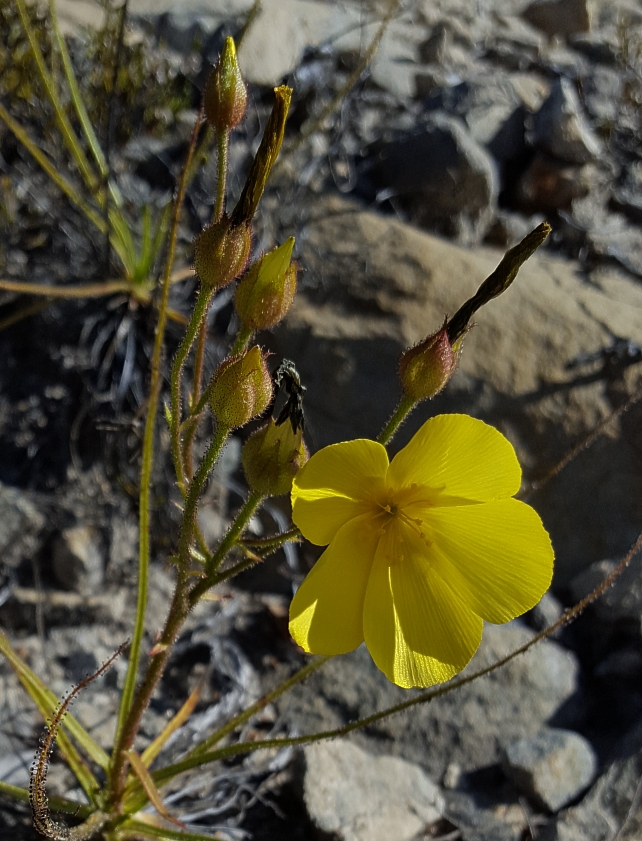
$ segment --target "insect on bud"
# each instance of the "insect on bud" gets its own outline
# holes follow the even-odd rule
[[[446,322],[441,329],[417,345],[409,349],[402,354],[399,367],[399,373],[405,395],[417,402],[433,397],[443,389],[454,372],[457,362],[457,355],[449,339]]]
[[[217,290],[227,285],[242,273],[248,261],[251,247],[251,237],[249,227],[246,223],[232,228],[226,218],[205,228],[196,238],[194,244],[194,268],[205,288]]]
[[[236,290],[235,303],[237,311],[244,325],[254,330],[268,329],[278,323],[284,317],[291,305],[296,291],[297,266],[290,262],[295,239],[290,237],[287,241],[255,262],[240,282]]]
[[[206,119],[218,134],[236,127],[242,120],[245,114],[247,106],[247,91],[238,65],[234,40],[229,36],[225,42],[224,46],[218,61],[211,72],[205,87],[203,100]]]
[[[266,364],[266,358],[258,347],[254,346],[247,352],[224,360],[215,373],[209,387],[209,401],[213,412],[218,421],[226,427],[232,429],[243,426],[266,410],[272,401],[273,391],[272,380]]]
[[[242,463],[250,489],[265,496],[276,496],[290,493],[294,476],[308,459],[309,455],[302,438],[301,427],[294,432],[290,423],[277,424],[271,418],[267,424],[256,431],[247,439],[242,451]]]

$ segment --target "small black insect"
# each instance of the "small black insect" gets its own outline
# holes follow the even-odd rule
[[[299,429],[303,431],[305,426],[305,421],[303,409],[303,399],[306,389],[301,383],[300,375],[292,361],[285,359],[272,376],[277,393],[282,387],[288,395],[276,421],[276,425],[280,425],[289,420],[295,434]]]

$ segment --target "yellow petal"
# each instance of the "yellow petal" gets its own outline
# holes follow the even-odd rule
[[[388,481],[393,488],[405,488],[413,483],[442,490],[445,495],[481,501],[510,497],[519,490],[521,479],[521,470],[512,445],[499,431],[481,421],[466,415],[452,414],[436,416],[427,421],[392,461],[388,473]]]
[[[504,623],[532,608],[548,588],[552,577],[554,554],[549,537],[538,515],[529,505],[512,499],[473,505],[427,510],[424,515],[424,530],[429,539],[434,541],[432,556],[436,571],[458,595],[468,607],[487,621],[494,623]]]
[[[373,497],[382,493],[389,459],[385,447],[365,438],[328,446],[313,455],[295,477],[292,490],[293,520],[307,539],[318,545],[328,544],[340,528],[351,519],[370,510]]]
[[[483,621],[466,607],[430,567],[426,560],[427,547],[406,525],[397,524],[388,528],[380,541],[369,581],[364,608],[364,633],[366,644],[376,664],[392,682],[402,687],[429,686],[446,681],[463,669],[480,645]]]
[[[335,655],[354,650],[363,642],[363,607],[368,579],[376,550],[379,534],[371,525],[371,517],[365,516],[350,521],[341,528],[296,592],[290,607],[290,632],[295,641],[307,651],[318,654]]]

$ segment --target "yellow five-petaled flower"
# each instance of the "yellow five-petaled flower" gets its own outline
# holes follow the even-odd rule
[[[347,653],[365,641],[375,663],[392,682],[404,687],[427,686],[450,679],[468,663],[480,644],[483,622],[504,623],[534,607],[551,583],[554,550],[538,515],[529,505],[511,498],[520,488],[521,470],[512,445],[500,432],[480,421],[464,415],[441,415],[428,420],[391,462],[382,444],[362,439],[328,446],[314,455],[295,477],[292,492],[293,520],[306,538],[318,545],[330,544],[294,595],[290,611],[290,633],[307,652],[329,655]]]

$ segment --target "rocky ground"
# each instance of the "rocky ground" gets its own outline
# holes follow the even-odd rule
[[[262,341],[276,356],[295,360],[306,387],[307,436],[313,449],[341,439],[376,435],[398,398],[396,364],[402,350],[438,327],[496,266],[502,251],[545,217],[554,227],[550,244],[525,266],[512,290],[480,312],[449,389],[404,427],[399,445],[431,414],[463,410],[497,425],[516,444],[528,483],[537,480],[642,386],[642,143],[642,5],[634,0],[427,0],[401,3],[373,61],[322,128],[309,127],[355,71],[387,8],[387,3],[265,0],[239,51],[242,68],[252,86],[248,120],[231,145],[231,194],[237,192],[270,105],[270,87],[286,80],[295,91],[283,162],[265,199],[256,237],[257,251],[294,234],[302,268],[300,294],[286,322]],[[188,825],[232,839],[457,839],[471,841],[632,841],[642,834],[642,576],[638,557],[621,580],[574,624],[494,674],[459,691],[377,723],[347,739],[252,757],[184,779],[167,791],[166,805]],[[115,299],[55,304],[1,330],[2,384],[0,395],[0,622],[18,651],[58,695],[102,662],[129,633],[135,602],[137,461],[152,318],[148,308]],[[238,34],[250,4],[247,0],[130,0],[126,60],[129,83],[114,104],[112,166],[132,210],[168,200],[208,68],[227,34]],[[190,617],[140,740],[154,736],[203,674],[207,681],[196,713],[167,750],[172,756],[260,695],[304,661],[287,636],[287,609],[293,586],[315,560],[310,547],[296,546],[243,576],[219,602],[203,604]],[[533,613],[504,627],[488,626],[473,669],[511,652],[594,587],[635,539],[642,522],[642,410],[637,402],[563,471],[529,496],[551,533],[558,559],[554,587]],[[78,283],[107,277],[104,247],[0,125],[0,276],[46,283]],[[310,732],[336,726],[410,697],[375,670],[365,649],[334,660],[247,726],[243,738]],[[0,665],[0,779],[24,786],[41,724],[6,663]],[[172,575],[163,562],[175,538],[171,479],[162,435],[155,484],[154,559],[148,626],[150,641],[167,609]],[[217,468],[200,523],[209,539],[217,538],[245,492],[236,439]],[[102,83],[91,46],[105,14],[90,0],[59,0],[61,18],[88,83]],[[101,744],[109,747],[123,661],[76,700],[75,713]],[[38,117],[12,74],[18,50],[7,27],[12,53],[0,53],[0,94],[55,152],[46,116]],[[181,235],[181,260],[189,265],[191,240],[211,211],[215,162],[210,159],[190,190]],[[207,365],[213,369],[235,329],[229,294],[223,291],[213,309]],[[2,801],[2,838],[36,838],[25,813]],[[282,500],[267,507],[251,526],[258,535],[286,526],[287,508]],[[32,300],[2,293],[0,319],[14,319]],[[74,779],[54,762],[49,791],[70,796]],[[176,286],[171,304],[185,313],[194,289],[192,280]],[[2,21],[11,20],[12,0],[1,0]],[[170,354],[181,332],[177,324],[169,332]]]

